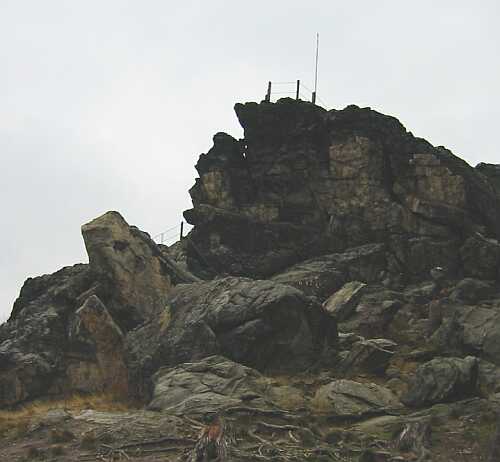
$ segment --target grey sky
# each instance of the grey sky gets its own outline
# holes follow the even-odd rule
[[[299,78],[312,87],[315,33],[321,33],[319,96],[328,108],[340,108],[353,103],[396,116],[414,134],[448,147],[473,165],[481,161],[499,163],[496,136],[500,104],[499,19],[500,7],[498,1],[424,0],[277,1],[63,0],[0,0],[0,154],[2,169],[0,200],[0,321],[5,320],[25,278],[55,271],[64,266],[86,260],[79,225],[112,208],[121,212],[128,222],[154,234],[180,222],[182,210],[190,207],[188,191],[194,181],[197,156],[211,147],[211,137],[218,131],[226,131],[237,137],[242,134],[232,110],[234,103],[262,99],[267,80],[287,81]]]

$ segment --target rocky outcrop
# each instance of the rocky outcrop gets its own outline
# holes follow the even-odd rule
[[[82,304],[78,297],[93,286],[95,280],[87,265],[77,265],[64,268],[53,274],[30,279],[26,281],[16,302],[8,322],[0,326],[0,406],[12,404],[44,394],[58,393],[58,388],[54,384],[56,377],[61,377],[64,373],[59,367],[70,350],[67,340],[67,322],[72,313]]]
[[[414,380],[407,393],[402,399],[404,403],[410,406],[420,407],[426,405],[461,399],[472,396],[477,392],[478,362],[476,358],[472,357],[468,357],[464,359],[456,358],[436,358],[421,366],[417,370]]]
[[[496,239],[487,239],[479,233],[477,233],[467,239],[461,248],[460,253],[463,265],[465,275],[474,278],[490,280],[500,280],[500,245]]]
[[[90,268],[97,276],[107,292],[107,305],[123,327],[129,329],[143,323],[153,315],[164,308],[167,294],[175,283],[195,281],[197,279],[181,269],[163,253],[147,234],[133,226],[129,226],[118,212],[109,212],[82,226],[82,233],[89,257]]]
[[[499,199],[489,179],[443,148],[435,148],[425,141],[414,137],[395,119],[365,108],[350,106],[342,110],[327,111],[305,102],[283,99],[274,104],[260,103],[237,104],[234,109],[244,130],[244,139],[238,141],[225,134],[216,134],[212,148],[200,157],[197,166],[199,177],[190,192],[194,208],[184,213],[186,219],[195,226],[191,234],[190,261],[217,273],[266,277],[311,256],[337,252],[366,243],[383,242],[388,244],[390,271],[394,277],[402,273],[411,279],[426,276],[430,268],[441,265],[457,272],[460,265],[458,250],[466,237],[477,231],[490,238],[500,237]]]
[[[500,209],[497,166],[470,167],[443,148],[435,148],[407,132],[396,119],[352,106],[340,111],[327,111],[306,102],[285,100],[275,103],[236,105],[236,111],[246,134],[241,141],[219,132],[211,150],[200,157],[197,167],[200,176],[191,190],[194,208],[185,215],[195,226],[188,236],[172,246],[156,245],[147,234],[130,225],[116,212],[107,212],[81,228],[90,262],[26,281],[8,322],[0,326],[0,408],[42,397],[79,393],[139,399],[150,408],[123,413],[58,411],[29,426],[29,437],[36,436],[36,451],[27,457],[51,453],[53,443],[70,432],[73,457],[108,459],[165,453],[184,459],[200,434],[199,422],[216,413],[218,418],[202,431],[204,436],[228,430],[230,460],[255,460],[257,448],[261,459],[306,460],[395,460],[425,458],[437,443],[442,460],[457,460],[467,453],[473,462],[486,459],[480,449],[490,440],[494,412],[500,411]],[[2,439],[13,430],[0,421],[0,453],[6,461],[20,459]],[[425,454],[417,455],[416,446],[425,447]],[[425,444],[414,444],[423,435]]]
[[[150,323],[130,333],[127,339],[129,364],[139,380],[162,366],[171,366],[200,359],[212,355],[222,355],[232,360],[260,370],[277,369],[287,369],[298,370],[317,361],[325,348],[335,346],[337,336],[336,323],[322,308],[319,304],[295,288],[270,281],[254,281],[249,279],[229,277],[213,281],[177,286],[170,294],[162,314]]]
[[[116,325],[106,308],[97,296],[93,295],[86,300],[82,307],[77,310],[70,325],[69,338],[73,344],[81,344],[81,350],[88,350],[92,352],[91,361],[86,361],[84,356],[80,362],[76,357],[68,366],[66,373],[72,389],[86,392],[105,391],[110,392],[118,397],[128,397],[128,372],[125,364],[124,347],[124,335],[120,328]],[[89,374],[88,370],[94,370],[94,374]]]
[[[359,341],[353,344],[347,355],[340,364],[340,369],[348,374],[352,374],[362,372],[367,372],[379,374],[384,372],[392,357],[397,346],[395,342],[385,339],[370,339]]]
[[[479,163],[474,169],[479,172],[486,177],[495,189],[500,198],[500,164]]]
[[[349,380],[336,380],[318,389],[312,402],[313,408],[318,412],[327,414],[332,418],[356,418],[373,415],[396,412],[403,407],[395,395],[388,389],[372,383],[362,383]]]
[[[352,248],[342,253],[325,255],[299,263],[284,271],[275,275],[271,279],[277,282],[291,285],[298,288],[307,294],[317,296],[322,302],[343,286],[344,282],[355,280],[369,282],[380,281],[386,273],[387,266],[386,253],[386,247],[382,244],[375,243]]]
[[[117,212],[109,212],[81,228],[91,264],[64,268],[56,273],[27,279],[15,304],[8,322],[0,326],[0,406],[16,403],[39,396],[71,391],[83,391],[112,390],[121,394],[127,394],[127,372],[124,361],[124,337],[128,330],[142,323],[164,308],[168,293],[176,283],[198,280],[165,256],[147,234],[130,225]]]
[[[210,413],[222,412],[229,407],[246,406],[270,409],[265,400],[266,389],[263,377],[256,371],[252,369],[218,356],[212,356],[193,363],[185,363],[173,368],[162,368],[153,376],[154,390],[152,401],[147,407],[152,410],[158,410],[175,415],[204,415]]]

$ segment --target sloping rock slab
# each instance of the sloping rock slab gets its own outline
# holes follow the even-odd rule
[[[312,402],[313,407],[317,412],[328,415],[335,418],[359,418],[365,416],[396,412],[403,407],[393,392],[386,388],[372,383],[362,383],[349,380],[336,380],[319,388]]]
[[[324,302],[324,308],[340,322],[348,318],[355,310],[364,288],[367,285],[358,281],[351,281],[344,285],[341,289],[336,292]]]
[[[386,339],[370,339],[357,342],[353,345],[347,357],[341,362],[340,367],[346,373],[358,371],[377,373],[383,372],[394,354],[394,351],[397,346],[396,342]]]
[[[342,287],[345,282],[354,280],[372,282],[380,280],[387,265],[384,245],[375,243],[351,248],[342,253],[331,254],[308,260],[293,266],[285,271],[274,276],[272,280],[299,288],[308,294],[315,295],[323,301]]]
[[[318,360],[320,354],[326,346],[334,346],[337,338],[336,323],[319,305],[295,288],[270,281],[254,281],[249,279],[229,277],[214,281],[177,286],[168,299],[166,309],[155,321],[131,333],[128,338],[129,362],[132,368],[137,370],[139,376],[144,376],[143,365],[153,372],[162,366],[171,366],[200,359],[215,354],[220,354],[242,364],[259,369],[300,369]],[[142,361],[149,357],[152,362],[148,365]]]
[[[148,407],[151,410],[161,411],[175,415],[184,415],[203,414],[220,411],[232,407],[244,405],[267,407],[263,399],[265,388],[260,373],[250,368],[246,367],[220,356],[211,356],[198,362],[182,364],[173,368],[162,368],[153,376],[154,386],[153,398]]]
[[[478,373],[478,360],[474,357],[469,356],[463,359],[459,358],[436,358],[422,365],[417,369],[415,377],[407,393],[403,396],[402,400],[406,405],[414,407],[419,407],[432,404],[457,400],[472,396],[476,393]]]

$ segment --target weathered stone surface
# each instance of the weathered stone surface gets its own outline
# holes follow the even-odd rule
[[[408,391],[402,398],[403,403],[409,406],[419,407],[432,404],[462,399],[466,397],[473,396],[477,391],[478,363],[477,359],[470,356],[464,359],[456,358],[436,358],[426,363],[418,368],[413,382]]]
[[[445,318],[436,330],[435,329],[429,339],[429,345],[438,355],[457,356],[461,356],[468,350],[464,342],[464,327],[460,322],[457,314],[452,315],[452,316]]]
[[[496,239],[486,238],[479,233],[476,233],[467,239],[460,250],[460,254],[463,264],[464,274],[469,277],[488,280],[498,280],[500,276],[500,244]]]
[[[478,365],[478,388],[482,395],[486,396],[500,392],[500,367],[487,361],[483,360],[479,360]]]
[[[342,287],[345,281],[357,280],[368,282],[379,281],[387,268],[386,253],[386,247],[382,244],[370,244],[348,249],[344,253],[330,254],[308,260],[293,266],[285,271],[271,277],[274,281],[292,285],[311,295],[317,296],[320,300],[324,300]]]
[[[360,371],[374,373],[383,373],[389,362],[394,355],[394,351],[397,346],[395,342],[385,339],[370,339],[357,342],[353,345],[348,355],[340,364],[340,369],[345,372],[351,374]]]
[[[78,265],[64,268],[54,274],[31,278],[26,281],[14,305],[9,321],[0,327],[0,406],[62,392],[108,390],[127,392],[126,372],[123,360],[122,333],[164,308],[164,303],[173,283],[197,280],[161,252],[147,234],[130,225],[116,212],[110,212],[82,227],[89,254],[90,265]]]
[[[318,304],[293,287],[269,281],[254,281],[249,279],[228,277],[214,281],[177,286],[170,294],[164,312],[150,323],[128,335],[128,360],[131,368],[138,371],[138,376],[143,376],[143,368],[152,371],[164,365],[171,366],[184,362],[194,361],[210,355],[220,354],[240,363],[259,369],[299,369],[316,361],[325,347],[334,345],[337,337],[336,323]]]
[[[456,317],[463,333],[462,342],[465,350],[473,352],[482,358],[495,364],[500,366],[500,300],[496,299],[493,303],[468,306],[458,304],[449,307],[449,312],[445,314],[448,317]]]
[[[83,360],[83,364],[75,361],[68,366],[67,375],[72,389],[86,392],[97,391],[106,391],[111,392],[115,395],[124,397],[128,396],[128,372],[125,364],[124,347],[124,334],[113,320],[106,308],[95,294],[86,300],[82,307],[77,310],[71,323],[69,337],[72,342],[82,343],[82,349],[88,348],[92,350],[96,361],[96,371],[97,379],[93,384],[91,380],[85,380],[81,378],[79,372],[92,368],[93,361],[90,365]]]
[[[388,389],[372,383],[362,383],[349,380],[337,380],[321,387],[316,393],[312,402],[313,407],[317,412],[327,414],[331,417],[344,418],[356,418],[364,416],[380,414],[397,411],[403,407],[395,395]]]
[[[189,239],[195,244],[189,251],[189,260],[219,273],[266,277],[292,264],[317,255],[340,251],[366,243],[387,242],[393,256],[390,271],[394,275],[402,273],[411,278],[426,276],[432,267],[443,266],[456,271],[459,263],[458,252],[463,237],[478,231],[497,238],[500,230],[499,198],[489,179],[442,148],[435,148],[423,140],[414,137],[395,119],[365,108],[350,106],[342,110],[328,111],[305,102],[283,99],[274,104],[262,103],[237,104],[234,109],[244,130],[244,139],[238,141],[225,134],[217,134],[209,153],[201,155],[197,167],[199,177],[190,192],[194,208],[184,214],[195,227]]]
[[[151,410],[157,410],[176,415],[203,415],[210,412],[219,412],[230,407],[242,406],[270,408],[265,401],[265,395],[266,389],[263,378],[257,371],[234,362],[220,356],[211,356],[197,362],[181,364],[173,368],[162,368],[153,376],[154,388],[153,398],[147,407]]]
[[[339,330],[343,332],[355,332],[367,338],[377,338],[386,336],[388,329],[397,313],[404,305],[406,299],[403,293],[378,285],[368,285],[363,288],[360,300],[357,303],[354,311],[349,317],[339,324]]]
[[[498,291],[499,287],[491,281],[483,281],[471,278],[465,278],[457,283],[451,290],[450,299],[454,301],[469,304],[473,304],[492,297]]]
[[[293,286],[299,289],[308,295],[316,296],[321,300],[323,300],[343,286],[346,277],[338,266],[336,261],[325,257],[306,261],[293,266],[283,272],[272,277],[273,281]]]
[[[67,342],[66,325],[65,319],[81,305],[78,299],[80,294],[86,292],[94,284],[94,279],[88,269],[88,265],[77,265],[64,268],[53,274],[28,279],[21,290],[20,297],[16,300],[9,322],[0,325],[0,406],[12,404],[39,396],[57,392],[57,387],[53,388],[55,378],[61,375],[60,365],[64,362],[65,354],[69,352],[70,348]]]
[[[474,168],[479,172],[486,177],[494,188],[500,198],[500,164],[480,163]]]
[[[5,350],[0,352],[0,361],[2,364],[0,371],[0,407],[5,406],[12,405],[31,398],[46,394],[53,379],[54,371],[53,365],[47,362],[42,356],[32,353],[23,353],[16,351],[3,349]]]
[[[129,329],[147,320],[152,314],[160,311],[164,308],[167,295],[174,282],[191,282],[196,280],[180,269],[173,261],[168,261],[167,257],[149,237],[150,236],[133,226],[129,226],[120,214],[116,212],[107,213],[82,226],[82,232],[89,257],[90,268],[107,287],[111,295],[107,302],[107,306],[123,327]]]
[[[343,321],[349,317],[354,311],[361,297],[363,289],[367,285],[358,281],[351,281],[345,285],[324,302],[325,309],[339,321]]]

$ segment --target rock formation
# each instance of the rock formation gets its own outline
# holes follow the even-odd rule
[[[231,460],[252,460],[257,447],[261,460],[362,460],[396,461],[438,454],[437,460],[461,460],[449,449],[460,446],[474,461],[485,460],[500,403],[500,166],[482,163],[474,169],[442,147],[435,147],[409,133],[396,119],[356,105],[330,112],[307,102],[286,99],[276,102],[236,104],[235,110],[245,134],[241,141],[221,132],[214,136],[212,148],[198,159],[196,184],[190,190],[193,206],[184,216],[194,227],[187,237],[170,247],[155,244],[148,234],[128,224],[118,212],[109,212],[81,227],[90,261],[25,281],[8,322],[0,326],[0,408],[7,408],[43,397],[102,392],[143,403],[146,410],[112,414],[90,411],[49,415],[32,432],[41,432],[55,421],[71,429],[102,428],[120,443],[96,445],[94,456],[112,458],[154,443],[194,444],[196,437],[187,426],[223,413],[237,428]],[[155,432],[155,442],[130,442],[135,433]],[[168,446],[168,452],[188,453],[186,446]],[[475,440],[473,453],[467,438]]]
[[[342,251],[350,247],[376,242],[387,244],[390,273],[397,275],[401,272],[410,279],[426,277],[433,266],[446,266],[451,271],[460,271],[458,252],[467,237],[477,232],[488,238],[498,238],[500,233],[500,201],[489,175],[481,174],[444,148],[437,148],[407,132],[397,119],[351,105],[343,110],[327,111],[305,102],[284,99],[275,104],[261,103],[236,104],[235,109],[244,131],[244,140],[237,140],[221,132],[214,137],[214,146],[200,158],[196,167],[200,176],[190,192],[194,208],[184,213],[186,219],[195,226],[190,238],[192,244],[188,249],[192,265],[210,271],[255,277],[267,277],[293,264],[316,255]]]
[[[128,388],[128,372],[125,365],[124,342],[127,331],[143,323],[155,313],[163,309],[174,282],[189,282],[197,279],[181,269],[163,253],[147,234],[127,224],[117,212],[109,212],[82,227],[82,232],[89,255],[90,264],[64,268],[56,273],[27,280],[15,304],[9,321],[0,327],[0,405],[12,404],[39,396],[54,395],[70,391],[120,390],[124,393]]]

